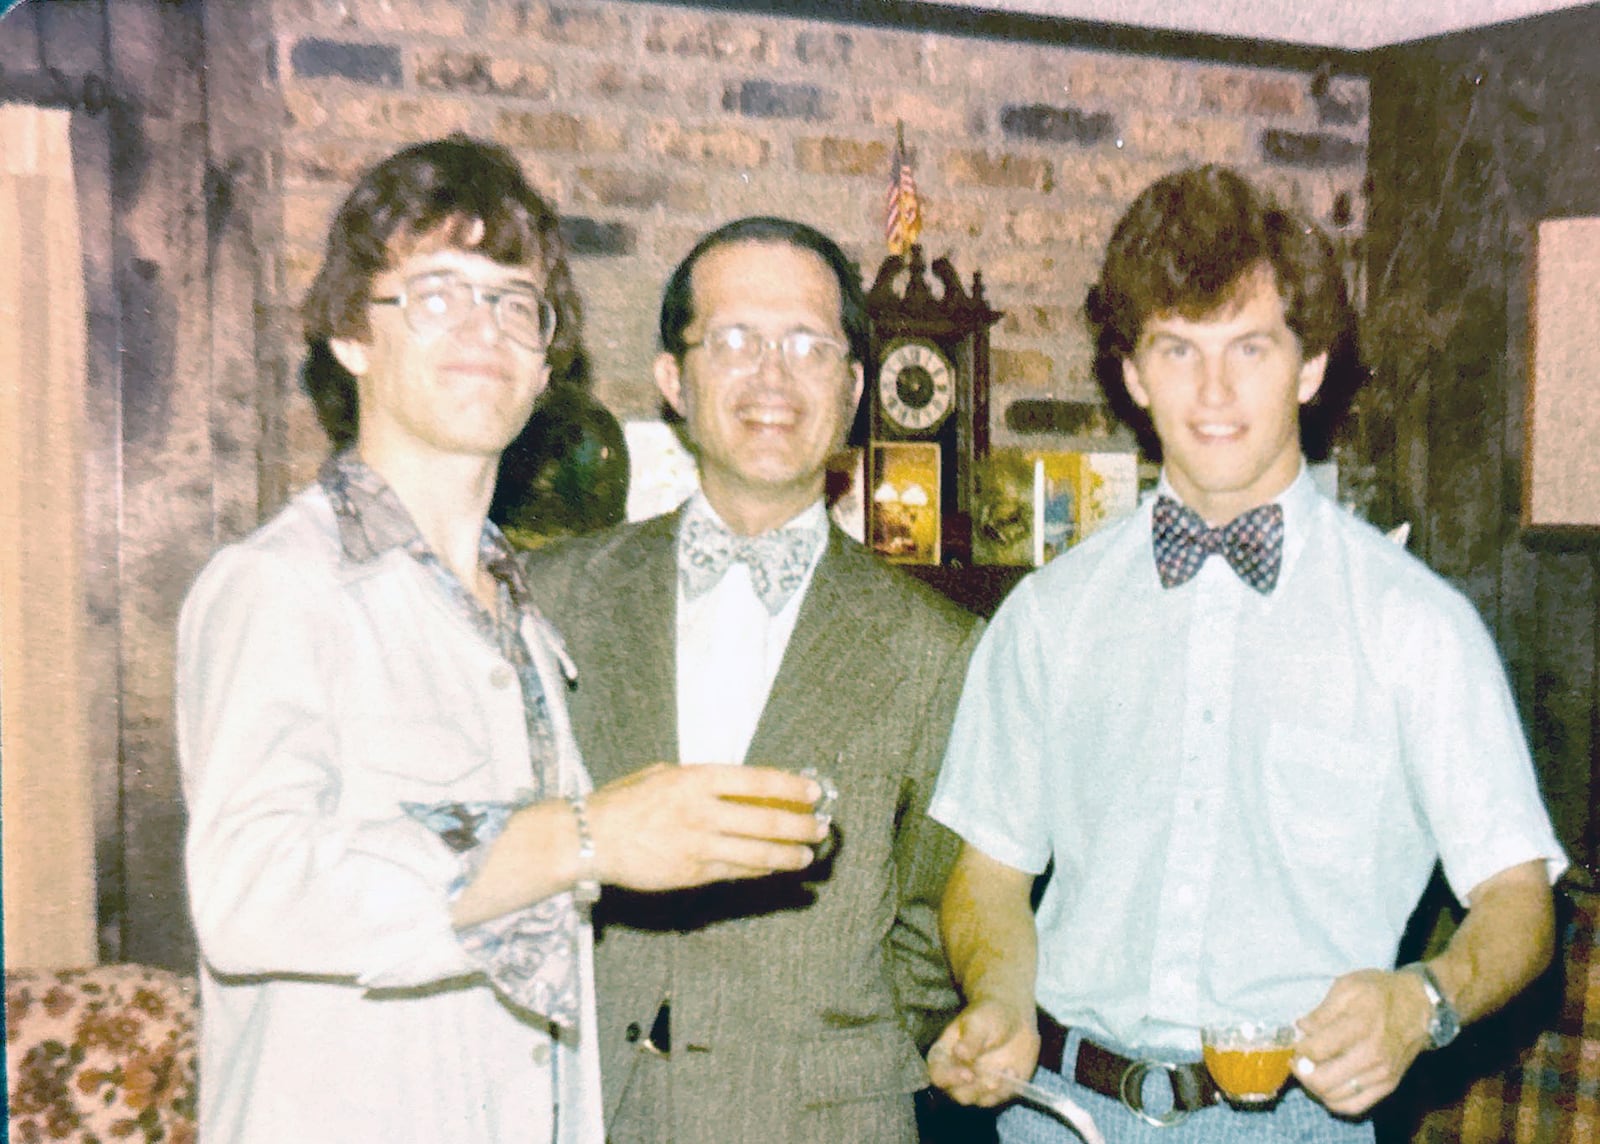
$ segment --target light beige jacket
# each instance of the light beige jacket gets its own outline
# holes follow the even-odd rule
[[[580,1037],[553,1044],[546,1024],[506,1007],[466,960],[449,924],[447,888],[460,863],[434,833],[402,812],[404,801],[509,800],[532,782],[527,734],[516,670],[457,613],[427,570],[398,548],[362,565],[344,559],[331,507],[320,486],[311,486],[254,535],[214,556],[190,592],[180,622],[177,669],[179,747],[189,819],[187,877],[202,961],[201,1139],[232,1144],[366,1141],[480,1144],[551,1141],[552,1075],[559,1077],[562,1129],[555,1144],[601,1144],[598,1067],[593,1034],[592,934],[583,929]],[[551,635],[535,622],[524,631],[548,696],[566,789],[586,782],[563,704],[566,688]]]

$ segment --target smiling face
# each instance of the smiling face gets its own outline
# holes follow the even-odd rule
[[[732,528],[751,535],[783,524],[822,495],[828,458],[842,446],[863,387],[862,365],[847,360],[816,378],[794,378],[777,347],[768,348],[755,372],[731,374],[713,367],[702,341],[708,331],[740,325],[775,343],[791,332],[804,331],[845,343],[838,281],[825,262],[813,252],[783,243],[740,242],[708,250],[694,266],[691,282],[693,319],[685,332],[689,346],[681,360],[666,352],[657,357],[655,376],[664,398],[686,421],[699,464],[702,488],[711,504]]]
[[[330,344],[340,361],[357,379],[359,399],[358,450],[369,462],[388,457],[466,456],[495,459],[524,426],[550,375],[544,353],[518,343],[500,331],[490,305],[480,304],[454,329],[422,333],[413,329],[400,305],[371,305],[368,339],[334,339]],[[373,280],[372,298],[395,297],[420,276],[447,271],[484,289],[505,288],[539,291],[543,285],[527,267],[505,265],[478,254],[447,248],[413,252]]]
[[[1149,413],[1162,446],[1166,474],[1176,492],[1211,525],[1218,526],[1276,496],[1294,480],[1300,468],[1299,406],[1313,397],[1322,383],[1327,354],[1304,361],[1298,337],[1285,324],[1283,303],[1270,270],[1261,265],[1245,274],[1227,306],[1198,320],[1171,313],[1146,320],[1132,355],[1123,361],[1123,377],[1131,397]]]

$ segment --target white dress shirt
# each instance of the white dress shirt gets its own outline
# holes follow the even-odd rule
[[[747,565],[735,562],[713,588],[695,600],[687,600],[680,581],[677,605],[677,690],[679,757],[683,763],[742,763],[755,733],[826,541],[826,531],[798,589],[777,614],[770,614],[754,590]],[[785,525],[826,523],[823,502],[819,499]],[[697,492],[698,509],[721,521],[702,493]]]
[[[1499,656],[1472,604],[1419,561],[1320,493],[1305,472],[1281,496],[1285,534],[1282,573],[1269,596],[1247,587],[1221,558],[1207,560],[1193,581],[1163,590],[1152,558],[1151,501],[1024,580],[1001,607],[974,656],[930,813],[988,856],[1021,871],[1055,869],[1039,907],[1038,1001],[1058,1020],[1124,1049],[1198,1054],[1200,1025],[1227,1020],[1297,1018],[1318,1005],[1335,977],[1359,968],[1392,968],[1399,937],[1438,858],[1457,897],[1511,865],[1545,858],[1552,881],[1566,865],[1545,810]]]

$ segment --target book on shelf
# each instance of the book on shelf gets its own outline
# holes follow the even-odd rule
[[[1134,510],[1138,497],[1137,454],[1056,451],[1006,448],[992,451],[976,463],[973,499],[972,530],[973,561],[979,564],[1039,566],[1090,535],[1106,523]]]

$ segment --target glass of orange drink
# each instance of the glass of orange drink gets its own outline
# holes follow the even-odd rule
[[[1261,1104],[1274,1100],[1289,1077],[1297,1030],[1294,1025],[1268,1022],[1242,1022],[1203,1027],[1202,1035],[1204,1061],[1216,1085],[1231,1102],[1243,1104]]]
[[[785,810],[797,813],[809,813],[821,820],[824,826],[831,824],[833,812],[838,800],[839,792],[833,781],[813,768],[807,767],[799,772],[800,776],[814,779],[821,789],[821,794],[815,803],[798,803],[783,799],[739,796],[723,796],[730,800],[744,804]]]

